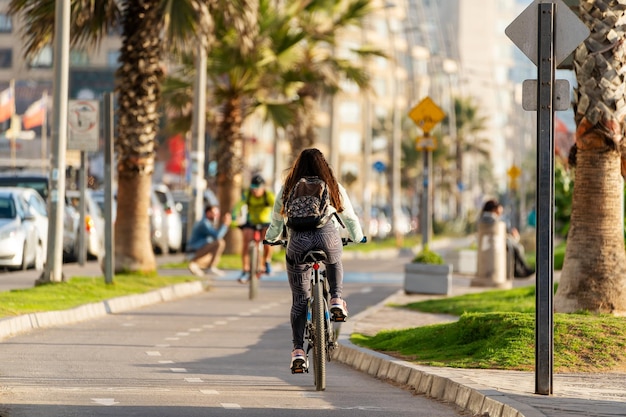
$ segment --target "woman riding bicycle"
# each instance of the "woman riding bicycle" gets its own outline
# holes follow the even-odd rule
[[[308,231],[298,231],[288,228],[288,243],[286,254],[287,272],[292,295],[291,321],[293,341],[290,367],[293,371],[294,366],[306,367],[306,355],[303,349],[307,302],[310,293],[309,264],[302,264],[301,257],[311,250],[316,249],[326,252],[328,259],[325,263],[331,298],[330,303],[331,314],[338,318],[345,319],[348,314],[346,303],[342,298],[343,282],[343,271],[342,258],[343,246],[340,233],[341,224],[338,217],[345,226],[352,241],[357,242],[363,241],[364,237],[359,220],[355,213],[346,191],[337,181],[329,165],[321,152],[316,148],[302,150],[291,168],[283,185],[277,195],[274,205],[271,223],[265,237],[267,241],[274,242],[280,239],[285,225],[285,206],[291,191],[299,180],[304,177],[317,177],[325,182],[328,188],[330,201],[329,219],[322,227]]]

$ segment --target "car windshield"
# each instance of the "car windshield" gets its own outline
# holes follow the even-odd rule
[[[11,219],[16,217],[16,211],[14,201],[9,197],[3,196],[5,197],[0,197],[0,218],[5,219]]]

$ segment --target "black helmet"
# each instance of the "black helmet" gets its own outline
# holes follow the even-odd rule
[[[258,188],[264,184],[265,182],[264,178],[261,175],[257,174],[252,177],[250,187],[253,188]]]

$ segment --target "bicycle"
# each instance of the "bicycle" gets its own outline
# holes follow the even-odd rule
[[[339,332],[339,327],[335,328],[334,323],[344,322],[344,317],[338,320],[330,313],[329,306],[330,291],[325,269],[320,269],[327,257],[326,253],[321,250],[311,250],[304,255],[302,262],[311,265],[311,277],[310,296],[307,302],[307,308],[305,330],[305,339],[307,343],[305,364],[308,363],[308,352],[312,350],[314,377],[314,383],[318,392],[326,389],[326,363],[331,361],[334,350],[338,345],[336,340]],[[271,242],[264,240],[263,244],[288,246],[286,240]],[[308,366],[294,368],[291,373],[308,373]],[[342,238],[342,245],[346,245],[353,241],[347,238]]]
[[[248,247],[249,259],[249,270],[247,279],[249,287],[249,299],[252,300],[257,297],[260,278],[264,271],[264,269],[260,268],[259,264],[263,251],[263,244],[264,242],[261,238],[261,233],[264,227],[262,224],[254,225],[254,231],[253,238],[250,242]]]

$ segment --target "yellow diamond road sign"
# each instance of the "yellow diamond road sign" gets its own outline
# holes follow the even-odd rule
[[[422,101],[412,108],[408,115],[422,130],[425,133],[430,132],[435,125],[445,118],[445,113],[428,97],[422,100]]]

